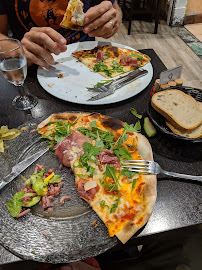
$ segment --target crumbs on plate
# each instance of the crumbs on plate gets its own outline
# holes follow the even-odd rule
[[[58,74],[58,78],[63,78],[63,74]]]
[[[47,86],[50,87],[52,87],[56,84],[52,83],[48,84],[47,82]]]

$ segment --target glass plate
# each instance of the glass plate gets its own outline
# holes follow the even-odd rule
[[[21,174],[27,178],[33,173],[36,164],[43,164],[47,170],[53,167],[56,174],[60,174],[63,178],[63,183],[62,192],[53,200],[54,204],[53,211],[49,213],[45,212],[40,205],[33,207],[31,213],[23,217],[18,219],[11,216],[7,209],[6,201],[11,199],[13,195],[23,187],[23,181],[20,175],[0,191],[0,243],[11,252],[25,260],[33,260],[50,263],[65,263],[84,259],[85,258],[95,256],[106,251],[116,245],[118,241],[116,237],[110,238],[108,235],[107,229],[104,224],[86,202],[79,197],[75,186],[74,175],[65,166],[61,171],[59,168],[59,162],[53,152],[48,151]],[[46,142],[40,140],[38,132],[30,133],[30,130],[34,129],[43,119],[38,119],[25,124],[29,128],[15,139],[7,142],[8,149],[4,153],[0,153],[0,179],[7,175],[14,165],[43,147],[46,147]],[[70,195],[71,199],[65,201],[62,207],[59,203],[59,198],[64,195]],[[98,226],[94,229],[93,222],[95,219]]]

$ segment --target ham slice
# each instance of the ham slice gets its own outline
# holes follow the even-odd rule
[[[120,167],[120,162],[118,158],[112,150],[104,149],[102,149],[99,156],[98,155],[98,160],[99,160],[101,164],[111,164],[115,167]]]
[[[93,199],[95,195],[99,189],[99,187],[97,184],[96,187],[94,187],[88,190],[85,190],[85,184],[89,181],[87,180],[86,180],[82,178],[76,183],[77,190],[80,196],[81,197],[87,201],[89,201],[93,200]]]
[[[72,166],[71,165],[71,162],[77,159],[78,157],[79,156],[83,154],[83,146],[84,142],[89,142],[90,144],[90,139],[89,139],[83,135],[79,132],[73,130],[71,134],[62,140],[56,148],[55,150],[55,154],[59,159],[61,163],[62,164],[68,167]]]
[[[133,58],[127,57],[123,57],[122,59],[121,57],[119,64],[122,66],[131,66],[138,67],[139,65],[137,60]]]
[[[104,51],[100,50],[99,48],[96,54],[96,62],[100,62],[104,60],[106,57],[107,59],[107,57]]]

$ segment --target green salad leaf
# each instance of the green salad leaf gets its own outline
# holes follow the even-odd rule
[[[8,209],[12,216],[12,217],[16,217],[20,214],[22,206],[23,206],[23,198],[24,192],[22,191],[15,193],[15,195],[13,196],[11,201],[7,201],[7,205]]]

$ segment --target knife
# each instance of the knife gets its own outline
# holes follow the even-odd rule
[[[44,154],[50,149],[47,148],[42,150],[41,150],[35,153],[31,156],[22,161],[13,167],[11,173],[4,177],[2,181],[0,181],[0,190],[6,185],[12,181],[14,179],[22,172],[38,159],[40,157]]]
[[[136,73],[132,76],[131,76],[127,79],[117,84],[113,85],[112,84],[109,88],[109,90],[105,91],[100,93],[95,96],[94,96],[87,100],[90,101],[95,101],[101,99],[105,97],[113,94],[116,90],[133,81],[136,80],[136,79],[146,75],[149,72],[146,70],[140,70],[142,71],[137,71],[137,73]]]

